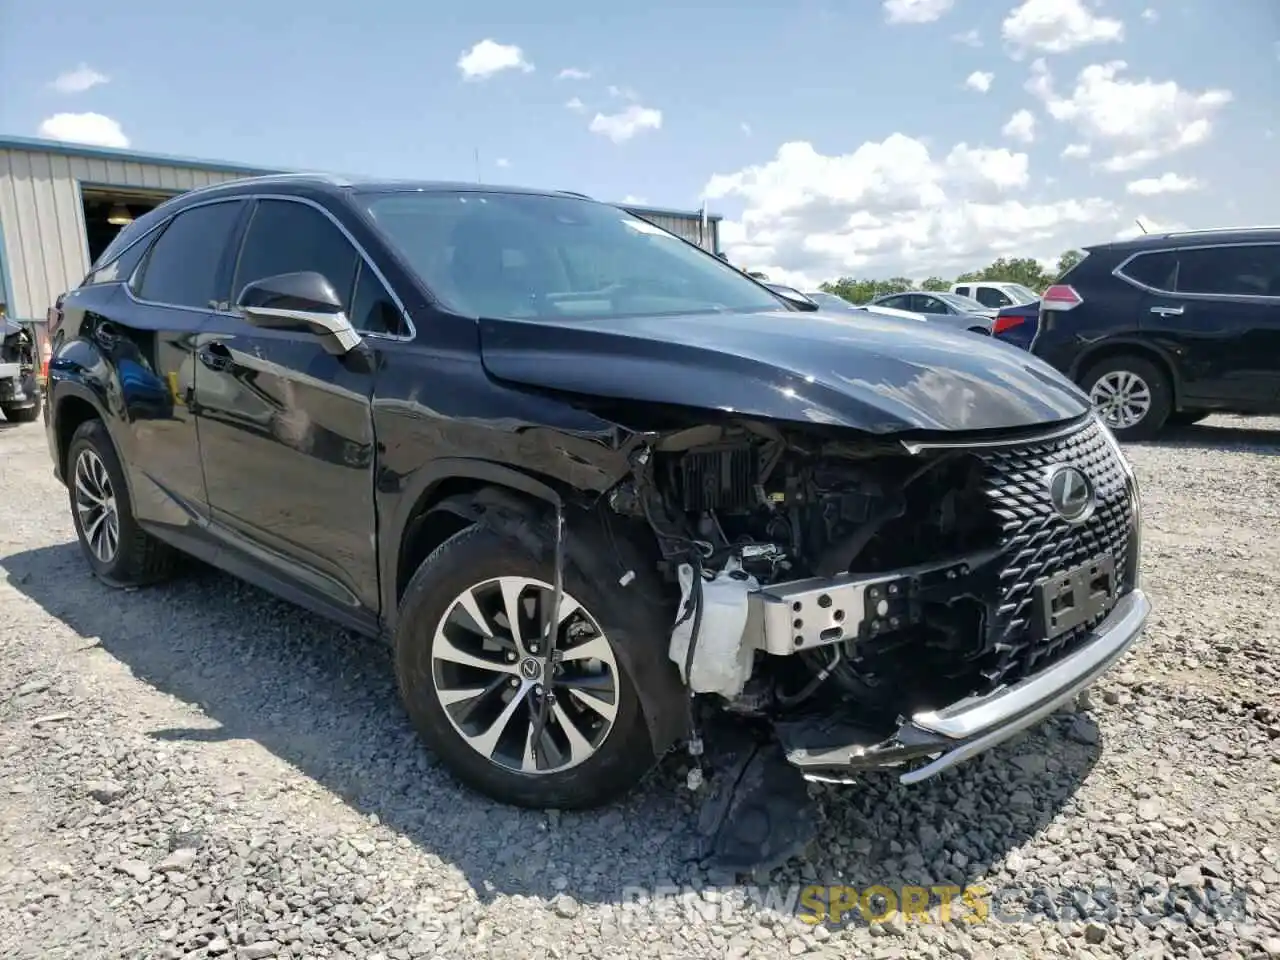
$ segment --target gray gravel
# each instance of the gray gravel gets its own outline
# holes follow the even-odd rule
[[[1280,625],[1280,421],[1215,418],[1160,442],[1130,448],[1146,495],[1145,577],[1157,607],[1146,640],[1076,706],[1024,738],[929,784],[904,789],[887,776],[820,793],[824,820],[813,854],[762,879],[768,890],[706,875],[693,862],[695,809],[675,757],[629,803],[589,814],[518,812],[461,791],[415,740],[396,701],[387,652],[211,570],[196,568],[164,587],[120,595],[92,581],[74,543],[65,494],[52,478],[40,425],[0,427],[0,957],[138,957],[605,958],[1280,956]],[[987,922],[917,918],[812,926],[788,914],[788,897],[811,884],[956,884],[1000,891]],[[636,904],[637,888],[668,890],[658,902]]]

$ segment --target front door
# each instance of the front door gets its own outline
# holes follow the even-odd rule
[[[259,566],[289,586],[361,627],[379,611],[374,489],[375,443],[371,408],[378,351],[335,357],[311,334],[257,328],[239,316],[218,315],[201,330],[195,352],[199,366],[196,394],[203,466],[213,520],[247,563]],[[250,282],[295,271],[317,271],[326,277],[343,298],[349,316],[361,283],[361,256],[325,212],[298,199],[262,199],[252,211],[234,273],[230,301]]]

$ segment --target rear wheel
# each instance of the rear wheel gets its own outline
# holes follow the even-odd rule
[[[552,603],[554,570],[549,548],[538,560],[521,544],[479,524],[453,536],[424,561],[404,593],[396,634],[396,671],[403,701],[421,737],[464,784],[496,800],[521,806],[570,809],[598,806],[632,789],[657,761],[636,691],[612,639],[622,629],[610,619],[631,606],[626,598],[603,596],[600,588],[566,564],[562,601],[557,616],[557,657],[548,670],[540,644],[542,615]]]
[[[67,484],[74,525],[83,551],[94,574],[105,583],[118,587],[140,586],[164,579],[172,571],[175,555],[171,548],[147,534],[135,520],[122,467],[105,425],[97,419],[82,423],[72,437],[67,456],[68,471]]]
[[[1126,440],[1146,440],[1156,436],[1168,420],[1172,409],[1172,387],[1165,373],[1151,361],[1137,355],[1118,355],[1101,360],[1087,371],[1081,383],[1101,417],[1118,438]]]

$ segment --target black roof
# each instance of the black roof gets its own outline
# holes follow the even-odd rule
[[[1225,245],[1256,242],[1280,242],[1280,226],[1263,226],[1197,230],[1148,234],[1128,239],[1096,244],[1085,247],[1085,251],[1104,250],[1119,252],[1135,252],[1143,250],[1213,245]]]

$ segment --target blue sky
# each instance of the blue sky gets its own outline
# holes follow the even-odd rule
[[[704,196],[726,219],[725,242],[734,261],[806,283],[841,275],[942,274],[983,264],[999,254],[1053,257],[1068,246],[1105,240],[1132,226],[1135,215],[1158,227],[1279,221],[1280,7],[1272,0],[803,0],[793,2],[604,4],[573,0],[471,2],[441,6],[397,0],[363,4],[325,0],[229,0],[197,5],[141,0],[106,8],[88,0],[46,0],[39,4],[0,3],[0,133],[126,143],[136,150],[381,176],[474,179],[477,149],[484,180],[579,190],[600,198],[695,209]]]

